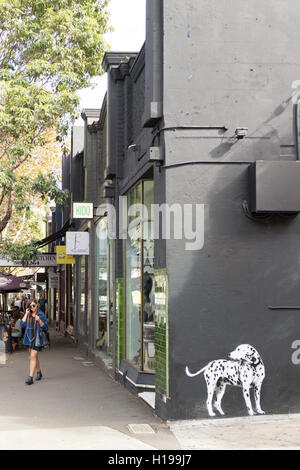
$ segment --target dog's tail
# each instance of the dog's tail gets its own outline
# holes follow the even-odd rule
[[[206,366],[197,372],[195,373],[191,373],[186,365],[185,371],[187,376],[192,377],[194,377],[198,375],[203,372],[206,368],[208,366]]]

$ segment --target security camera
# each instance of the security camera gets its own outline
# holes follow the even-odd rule
[[[137,152],[139,150],[139,146],[136,144],[132,144],[128,146],[128,150],[133,152]]]
[[[248,132],[248,128],[246,127],[237,127],[235,131],[235,136],[236,134],[237,139],[242,139],[247,136]]]

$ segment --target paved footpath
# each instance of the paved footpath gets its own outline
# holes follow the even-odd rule
[[[145,450],[248,449],[300,449],[300,415],[282,416],[263,416],[228,419],[218,419],[186,422],[180,421],[165,423],[156,417],[152,409],[139,398],[134,396],[111,378],[106,371],[94,364],[73,344],[60,335],[52,333],[53,346],[50,351],[42,351],[40,358],[44,378],[30,386],[25,386],[24,381],[28,373],[28,354],[26,350],[19,350],[6,358],[0,357],[0,450],[35,449]],[[148,425],[146,430],[129,425]]]
[[[52,345],[50,350],[43,351],[40,355],[40,362],[44,378],[30,386],[25,386],[25,380],[28,374],[28,352],[24,349],[16,352],[9,356],[7,361],[0,361],[0,449],[83,449],[99,450],[103,449],[122,450],[179,449],[180,445],[166,424],[156,417],[152,409],[139,398],[132,395],[98,366],[84,363],[91,361],[72,343],[63,337],[51,332]],[[131,424],[147,424],[151,426],[152,434],[133,434],[127,426]]]
[[[195,450],[300,450],[300,414],[293,415],[279,415],[259,416],[236,418],[211,419],[198,421],[179,421],[170,423],[170,428],[180,443],[182,449]]]

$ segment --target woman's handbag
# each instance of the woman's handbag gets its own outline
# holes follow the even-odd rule
[[[50,347],[50,336],[48,330],[47,332],[42,330],[40,332],[40,341],[41,347],[45,348]]]

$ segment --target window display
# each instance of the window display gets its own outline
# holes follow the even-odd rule
[[[97,241],[97,263],[96,267],[97,271],[97,277],[98,281],[97,286],[98,312],[96,320],[96,348],[99,350],[107,350],[107,313],[108,309],[107,302],[107,276],[108,278],[107,266],[108,262],[107,257],[107,221],[105,217],[99,221],[100,226],[99,235]]]
[[[113,305],[112,298],[113,288],[112,284],[113,280],[112,275],[112,259],[113,255],[112,242],[108,236],[108,226],[107,217],[103,217],[100,221],[97,231],[97,243],[96,254],[97,258],[96,263],[96,267],[98,283],[97,284],[98,314],[96,318],[96,332],[95,345],[97,350],[104,351],[111,356],[112,352],[113,326]]]
[[[154,334],[155,330],[154,315],[154,251],[153,230],[151,216],[151,204],[153,204],[153,181],[145,180],[140,183],[131,190],[128,194],[128,210],[135,204],[143,204],[147,210],[136,210],[135,214],[129,211],[128,222],[128,236],[125,244],[126,248],[126,339],[126,360],[139,369],[147,371],[154,371],[155,365],[155,357]]]
[[[154,371],[155,367],[155,312],[154,283],[154,251],[153,228],[153,222],[151,219],[151,206],[154,202],[153,181],[143,181],[143,200],[145,208],[145,213],[143,216],[143,370],[148,371]]]
[[[80,305],[80,309],[79,328],[82,335],[86,335],[86,319],[87,297],[86,293],[87,289],[87,282],[88,257],[86,256],[82,256],[81,259],[80,271],[81,277],[80,275],[81,282]]]
[[[137,226],[135,230],[131,230],[131,236],[126,241],[126,313],[126,357],[129,362],[136,366],[141,367],[141,241]]]

